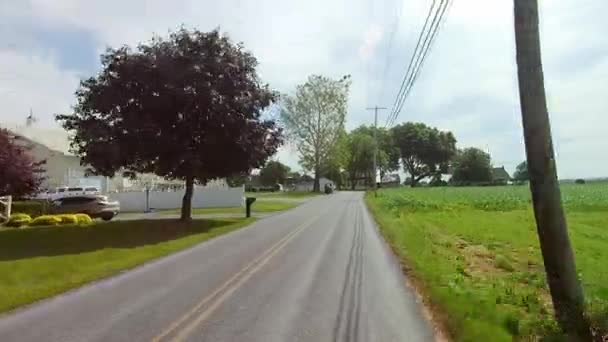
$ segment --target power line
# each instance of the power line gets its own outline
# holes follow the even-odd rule
[[[429,10],[407,69],[396,97],[390,114],[387,119],[386,127],[392,125],[397,118],[403,106],[403,105],[419,75],[421,69],[435,40],[445,16],[448,6],[452,2],[449,0],[433,0]]]
[[[396,105],[393,109],[392,116],[390,117],[389,126],[392,125],[400,113],[405,101],[418,77],[420,70],[428,55],[431,46],[434,41],[443,18],[448,4],[448,0],[441,0],[436,9],[432,5],[431,10],[435,9],[433,19],[429,27],[428,31],[422,33],[424,36],[424,40],[421,46],[420,52],[416,57],[413,67],[410,72],[408,81],[406,86],[400,95],[396,100]]]
[[[429,20],[433,12],[436,2],[436,0],[433,0],[427,16],[424,23],[422,30],[418,38],[418,40],[407,69],[396,97],[395,101],[387,118],[387,127],[392,117],[394,110],[400,97],[402,93],[405,89],[405,86],[414,63],[414,61],[418,53],[422,39],[428,25]]]
[[[435,39],[440,29],[441,25],[449,4],[452,2],[448,1],[442,2],[440,6],[443,5],[435,15],[432,26],[432,33],[426,37],[425,41],[423,45],[424,51],[419,63],[418,63],[417,67],[413,73],[408,87],[401,99],[399,106],[395,109],[395,113],[390,125],[392,125],[400,113],[404,105],[405,101],[408,97],[414,85],[418,78],[420,72],[430,52],[433,45],[434,45]]]

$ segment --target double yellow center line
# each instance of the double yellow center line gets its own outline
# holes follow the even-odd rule
[[[163,332],[152,339],[153,342],[159,342],[167,338],[168,336],[173,335],[172,341],[183,341],[224,302],[277,254],[299,233],[314,223],[321,216],[319,215],[310,219],[299,226],[265,251],[264,253],[240,270],[223,284],[199,302],[188,312],[175,321]]]

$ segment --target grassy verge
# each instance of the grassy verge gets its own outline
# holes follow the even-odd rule
[[[264,213],[282,211],[290,209],[296,207],[299,203],[286,202],[278,201],[256,201],[252,206],[252,213]],[[244,207],[223,207],[221,208],[204,208],[192,209],[192,215],[211,214],[219,214],[242,213],[246,212]],[[181,209],[175,209],[173,210],[165,210],[161,212],[164,214],[179,214]]]
[[[289,191],[285,192],[253,192],[244,194],[248,197],[270,197],[291,198],[306,198],[321,195],[321,193],[310,192],[304,191]]]
[[[366,203],[375,217],[384,236],[407,267],[411,276],[421,285],[433,309],[438,310],[450,335],[457,341],[528,341],[540,339],[561,340],[553,316],[533,215],[530,209],[511,204],[512,198],[521,199],[511,193],[501,194],[506,188],[482,189],[470,198],[462,192],[474,192],[470,189],[435,190],[431,189],[398,189],[381,191],[378,197],[366,196]],[[570,232],[576,255],[578,269],[594,325],[599,331],[608,328],[608,270],[605,265],[608,255],[608,213],[604,210],[591,210],[597,207],[605,207],[605,203],[588,198],[589,203],[568,204],[569,189],[565,189]],[[491,195],[479,202],[484,191]]]
[[[80,286],[88,282],[115,274],[122,270],[132,268],[145,262],[189,247],[217,236],[231,232],[253,222],[253,219],[223,219],[221,220],[195,220],[188,224],[170,220],[140,221],[119,221],[86,226],[68,226],[2,230],[0,234],[0,313]]]

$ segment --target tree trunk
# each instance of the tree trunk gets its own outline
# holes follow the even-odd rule
[[[320,166],[318,165],[316,165],[314,170],[315,174],[314,177],[313,192],[320,192]]]
[[[584,297],[576,272],[574,257],[568,234],[557,177],[544,85],[540,47],[540,41],[538,25],[538,0],[514,0],[516,44],[520,100],[527,159],[530,175],[530,185],[538,234],[548,282],[558,323],[562,329],[568,336],[570,341],[591,341],[592,337],[589,324],[584,314]]]
[[[412,188],[414,188],[418,185],[419,179],[417,179],[413,176],[411,176],[411,180],[410,187]]]
[[[187,176],[185,184],[185,192],[182,201],[181,214],[180,221],[191,221],[191,213],[192,201],[194,182],[194,176]]]

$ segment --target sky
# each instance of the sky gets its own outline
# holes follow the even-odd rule
[[[94,75],[100,67],[99,56],[107,47],[132,46],[149,39],[155,34],[162,35],[181,26],[207,31],[218,28],[237,42],[241,42],[258,58],[260,78],[282,93],[290,93],[311,74],[321,74],[336,78],[350,73],[352,81],[346,129],[373,123],[373,113],[365,109],[370,106],[392,107],[431,0],[293,0],[222,0],[128,0],[0,0],[0,127],[22,126],[31,108],[36,118],[36,134],[58,148],[65,148],[66,135],[54,121],[53,114],[70,112],[80,79]],[[454,0],[446,21],[417,82],[396,122],[417,121],[455,133],[459,148],[478,147],[490,152],[495,166],[505,166],[510,173],[525,157],[517,85],[512,0]],[[608,139],[605,133],[608,123],[608,40],[603,36],[608,30],[608,0],[540,0],[542,49],[547,94],[559,177],[571,178],[608,176]],[[298,170],[298,159],[293,147],[284,146],[276,158]],[[384,125],[388,111],[380,113],[380,124]]]

